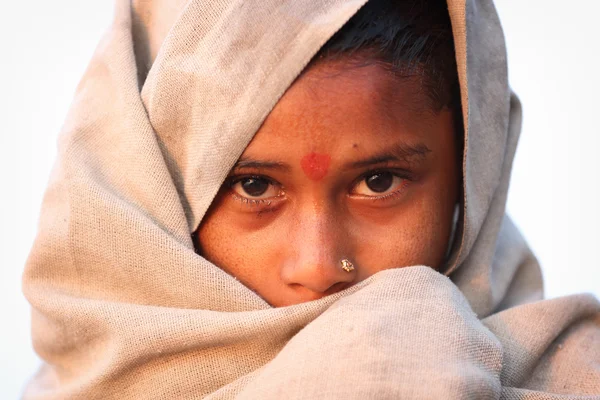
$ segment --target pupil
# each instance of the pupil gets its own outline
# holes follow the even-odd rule
[[[263,179],[255,178],[249,178],[242,180],[241,185],[245,193],[251,196],[256,197],[260,196],[265,193],[269,186],[269,182]]]
[[[393,182],[393,174],[389,172],[381,172],[383,173],[378,173],[370,176],[366,178],[366,183],[369,189],[374,192],[381,193],[387,191],[391,186]]]

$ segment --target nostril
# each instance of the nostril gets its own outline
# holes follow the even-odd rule
[[[323,293],[326,295],[330,295],[344,290],[349,287],[354,283],[351,282],[337,282],[329,288]]]
[[[300,284],[289,284],[288,286],[296,293],[296,297],[299,302],[304,302],[317,300],[322,298],[343,291],[354,284],[351,282],[337,282],[324,291],[316,291],[309,288],[304,285]]]

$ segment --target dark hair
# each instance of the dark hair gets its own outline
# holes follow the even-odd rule
[[[370,0],[325,44],[313,58],[309,66],[321,61],[339,58],[354,59],[366,64],[378,62],[390,69],[400,77],[418,76],[433,108],[440,111],[446,105],[460,114],[460,96],[452,30],[446,0]]]

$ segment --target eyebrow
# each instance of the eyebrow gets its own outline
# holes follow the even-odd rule
[[[425,145],[421,143],[415,144],[410,144],[403,142],[394,145],[391,148],[362,160],[354,161],[344,165],[343,169],[358,169],[374,165],[381,164],[392,161],[402,161],[409,162],[416,157],[425,158],[431,150]],[[287,172],[291,171],[290,165],[286,163],[277,161],[267,161],[257,160],[250,157],[241,157],[234,166],[232,170],[241,169],[260,169],[277,170]]]
[[[233,169],[246,169],[244,168],[253,169],[264,169],[279,170],[289,172],[291,169],[289,165],[285,163],[274,161],[262,161],[253,159],[249,157],[243,157],[238,160],[238,162],[234,165]]]
[[[349,163],[344,167],[347,169],[357,169],[379,164],[381,164],[392,161],[401,161],[410,162],[416,157],[424,159],[431,150],[424,144],[420,143],[414,145],[402,142],[395,145],[391,148],[362,160]]]

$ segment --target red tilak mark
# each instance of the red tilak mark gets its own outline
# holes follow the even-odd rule
[[[302,158],[300,163],[303,170],[307,177],[312,180],[317,181],[323,178],[327,173],[329,165],[331,160],[330,156],[323,154],[318,154],[313,152],[307,155]]]

